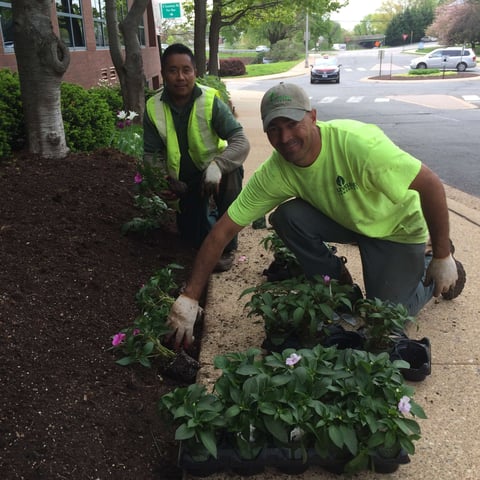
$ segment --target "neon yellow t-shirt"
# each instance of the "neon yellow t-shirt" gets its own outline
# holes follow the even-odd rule
[[[340,119],[326,122],[316,121],[321,132],[322,144],[321,152],[313,164],[307,167],[298,167],[288,162],[276,151],[257,169],[240,194],[228,209],[229,216],[237,225],[245,226],[264,215],[281,203],[291,198],[301,198],[338,223],[348,229],[372,238],[380,238],[402,243],[420,243],[426,240],[428,231],[421,207],[418,192],[408,188],[420,170],[421,162],[394,144],[377,126],[356,121]]]

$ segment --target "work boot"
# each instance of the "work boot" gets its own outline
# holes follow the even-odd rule
[[[234,257],[234,253],[235,252],[232,251],[228,252],[224,252],[218,261],[213,271],[214,273],[218,273],[227,271],[231,269],[233,265]]]

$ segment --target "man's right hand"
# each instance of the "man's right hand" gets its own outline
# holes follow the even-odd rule
[[[194,339],[193,334],[194,325],[198,315],[202,312],[202,308],[199,306],[198,301],[186,296],[182,294],[177,298],[170,311],[167,321],[167,325],[171,328],[172,332],[167,338],[167,342],[173,337],[175,337],[174,344],[177,350],[183,345],[186,349],[192,344]]]

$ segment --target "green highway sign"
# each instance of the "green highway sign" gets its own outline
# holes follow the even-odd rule
[[[163,19],[181,18],[180,9],[180,3],[178,2],[173,2],[171,3],[162,3],[161,6],[161,15]]]

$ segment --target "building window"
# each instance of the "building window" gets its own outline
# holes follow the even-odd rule
[[[11,2],[0,2],[0,33],[2,37],[4,49],[5,53],[14,53],[13,32],[13,23],[11,6]]]
[[[81,5],[80,0],[56,0],[56,7],[61,38],[66,45],[71,48],[85,47],[85,39],[83,21]]]
[[[105,6],[105,0],[92,0],[92,8],[94,23],[94,29],[97,47],[105,47],[109,45],[107,29],[106,21]]]

